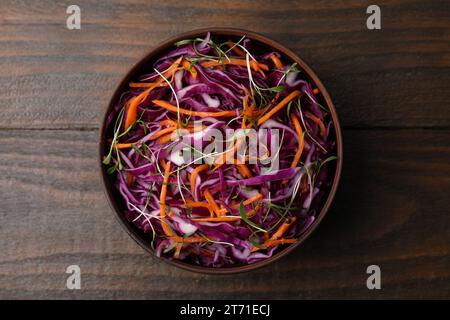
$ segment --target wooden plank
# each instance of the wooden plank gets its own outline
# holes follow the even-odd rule
[[[77,1],[82,11],[82,31],[70,31],[65,28],[66,4],[47,0],[37,2],[29,0],[19,1],[7,0],[2,2],[0,21],[1,30],[0,39],[0,128],[49,128],[90,129],[98,127],[101,112],[121,77],[137,60],[163,39],[191,29],[212,26],[233,26],[260,32],[278,40],[296,52],[312,66],[328,88],[337,106],[343,125],[347,127],[450,127],[448,83],[450,79],[450,13],[448,1],[431,1],[397,0],[382,5],[382,31],[368,31],[365,26],[366,8],[372,2],[351,0],[335,2],[325,1],[220,1],[211,7],[210,1],[109,1],[105,3],[89,0]]]
[[[342,182],[332,209],[317,232],[292,254],[271,266],[250,273],[230,276],[209,276],[190,273],[165,264],[148,255],[130,239],[115,220],[103,194],[96,162],[97,131],[12,130],[0,132],[0,201],[0,298],[198,298],[202,299],[239,298],[450,298],[450,224],[448,191],[450,187],[450,130],[351,130],[344,132],[345,158]],[[82,274],[82,290],[72,291],[65,289],[66,267],[72,264],[80,265]],[[371,264],[380,265],[382,272],[382,291],[369,291],[366,287],[366,267]]]

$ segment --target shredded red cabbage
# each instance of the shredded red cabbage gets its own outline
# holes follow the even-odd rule
[[[176,43],[173,48],[160,57],[131,83],[107,118],[108,146],[103,163],[114,180],[127,220],[148,235],[149,243],[158,255],[208,267],[217,267],[250,264],[266,259],[294,242],[313,224],[331,185],[334,169],[335,135],[330,113],[321,103],[322,95],[301,69],[286,57],[244,37],[233,41],[208,34],[202,39],[189,39]],[[265,151],[253,158],[244,152],[243,160],[233,159],[244,142],[261,138],[266,129]],[[241,129],[245,137],[234,135],[233,144],[225,146],[222,152],[206,148],[211,141],[220,142],[215,133]],[[182,152],[191,150],[192,161],[186,159]],[[252,130],[256,132],[253,136],[247,133]]]

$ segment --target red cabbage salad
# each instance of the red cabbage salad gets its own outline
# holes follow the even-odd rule
[[[123,214],[130,223],[141,230],[157,255],[206,267],[224,267],[250,264],[269,258],[284,248],[297,242],[300,236],[311,227],[318,215],[329,192],[335,170],[335,130],[329,110],[321,104],[323,97],[301,68],[286,57],[245,37],[233,39],[212,36],[208,33],[204,38],[187,39],[176,43],[129,83],[129,87],[106,117],[106,147],[103,163],[114,184],[123,207]]]

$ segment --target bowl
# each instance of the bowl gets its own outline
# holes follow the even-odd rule
[[[303,243],[318,226],[326,214],[332,202],[340,180],[343,152],[341,131],[337,114],[332,101],[326,89],[317,76],[307,64],[293,52],[277,42],[257,33],[241,29],[227,28],[210,28],[190,31],[168,39],[159,44],[139,61],[124,77],[114,92],[110,101],[103,114],[99,135],[99,157],[100,171],[106,196],[116,218],[132,239],[148,252],[157,257],[153,250],[149,245],[148,236],[128,221],[123,214],[120,199],[113,185],[113,181],[102,164],[102,159],[107,147],[106,142],[107,131],[105,127],[106,118],[112,109],[117,103],[121,95],[128,87],[128,83],[138,75],[143,67],[150,65],[154,59],[167,50],[180,40],[204,36],[208,31],[213,36],[220,36],[238,39],[244,35],[258,46],[271,50],[277,51],[297,64],[306,74],[308,80],[318,88],[322,97],[322,102],[330,111],[335,130],[337,160],[332,183],[327,197],[313,224],[298,238],[298,242],[283,249],[269,258],[252,264],[215,268],[195,265],[177,260],[171,260],[162,256],[157,258],[170,264],[190,271],[208,274],[230,274],[251,271],[272,263],[287,255]]]

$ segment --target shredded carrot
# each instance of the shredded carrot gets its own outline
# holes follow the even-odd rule
[[[178,243],[175,248],[174,258],[177,259],[179,258],[183,244],[184,243]]]
[[[197,177],[200,172],[205,170],[209,168],[208,164],[203,164],[198,166],[192,171],[192,172],[190,176],[190,181],[191,191],[193,195],[195,192],[195,184]]]
[[[243,178],[248,178],[252,177],[252,174],[249,168],[244,164],[236,164],[236,167],[239,172]]]
[[[272,239],[267,240],[263,243],[263,247],[266,248],[273,246],[284,244],[290,244],[295,243],[298,241],[295,239],[287,239],[281,238],[283,239],[270,240]],[[254,246],[251,250],[251,252],[255,252],[261,249],[259,248]]]
[[[134,182],[135,178],[132,174],[128,172],[127,175],[127,182],[128,186],[131,186]]]
[[[292,113],[291,118],[293,123],[296,131],[298,144],[297,150],[294,156],[294,158],[292,162],[290,167],[293,168],[297,167],[297,165],[300,159],[304,146],[304,138],[302,129],[299,121],[296,115]],[[289,180],[284,180],[283,179],[282,184],[286,184]]]
[[[305,115],[309,118],[315,123],[319,126],[320,134],[324,137],[326,134],[326,129],[324,124],[321,119],[314,115],[308,112],[306,112]]]
[[[248,119],[252,119],[253,116],[255,112],[255,105],[253,104],[250,106],[248,106],[248,101],[249,97],[250,96],[246,95],[243,100],[243,110],[242,112],[243,118],[241,126],[242,129],[250,128],[252,123],[246,124],[246,120]]]
[[[159,160],[159,164],[163,169],[164,170],[165,170],[167,166],[165,161],[162,159]]]
[[[152,136],[148,139],[151,140],[155,140],[160,137],[168,133],[170,133],[176,130],[178,128],[174,127],[167,127],[167,128],[160,130],[151,135]]]
[[[282,62],[280,60],[275,54],[271,54],[269,57],[272,61],[277,69],[281,69],[283,66]]]
[[[260,207],[260,205],[258,204],[254,206],[256,207],[255,208],[247,212],[247,217],[250,218],[254,217],[258,211]]]
[[[170,127],[163,129],[156,132],[152,135],[150,136],[149,140],[157,140],[158,145],[159,144],[163,144],[171,140],[171,133],[177,129],[176,127]],[[117,143],[116,146],[119,149],[124,149],[133,147],[134,143]]]
[[[295,168],[297,165],[300,159],[304,146],[304,138],[302,129],[299,121],[296,115],[292,113],[291,118],[293,123],[297,134],[298,143],[298,147],[292,163],[291,164],[291,168]]]
[[[239,220],[242,218],[239,216],[227,216],[223,214],[221,216],[217,217],[210,217],[192,218],[191,220],[195,222],[230,222]],[[259,205],[256,205],[255,208],[247,212],[247,217],[250,218],[254,217],[258,211],[260,207]]]
[[[196,79],[198,74],[197,71],[193,65],[188,60],[184,59],[183,59],[181,63],[183,67],[186,71],[190,72],[193,78]]]
[[[271,107],[271,106],[269,103],[267,106],[263,108],[253,112],[253,116],[260,116],[266,114],[267,112]],[[272,101],[277,101],[279,99],[280,93],[276,93],[276,94]],[[254,108],[256,108],[255,106]]]
[[[115,145],[117,149],[123,149],[130,148],[134,145],[131,143],[118,143]]]
[[[147,98],[149,94],[158,84],[154,84],[154,85],[150,87],[141,93],[137,96],[133,97],[128,103],[126,109],[125,130],[126,130],[133,124],[137,117],[137,110],[139,105]]]
[[[247,63],[245,59],[232,58],[228,59],[224,59],[223,61],[213,60],[209,60],[202,63],[201,64],[204,68],[219,66],[226,64],[231,64],[238,65],[246,67]],[[265,70],[269,70],[268,66],[262,63],[259,63],[251,59],[250,63],[250,67],[255,71],[259,71],[260,69]]]
[[[318,94],[320,92],[318,88],[316,88],[312,90],[313,94]]]
[[[160,201],[160,214],[161,224],[164,232],[167,236],[171,236],[173,235],[173,231],[168,226],[165,218],[166,214],[166,204],[167,186],[169,179],[171,165],[171,161],[167,161],[166,164],[164,172],[164,178],[163,183],[161,188]]]
[[[195,218],[190,219],[194,222],[228,222],[240,220],[240,217],[238,216],[221,216],[217,217]]]
[[[134,88],[147,88],[152,87],[156,85],[157,86],[162,86],[164,85],[160,82],[158,83],[152,82],[130,82],[129,85],[129,87]]]
[[[199,207],[203,207],[208,209],[211,210],[211,205],[210,207],[209,203],[202,202],[198,202],[190,200],[186,200],[186,207],[194,208]]]
[[[295,243],[298,241],[295,239],[286,239],[282,238],[282,239],[273,240],[269,240],[264,243],[265,248],[266,247],[269,247],[282,244],[290,244]]]
[[[184,238],[180,237],[175,237],[172,239],[176,242],[181,243],[196,243],[207,242],[208,240],[207,238],[199,236],[193,236]]]
[[[218,217],[222,216],[223,211],[221,211],[214,199],[211,193],[207,190],[205,190],[204,193],[205,198],[210,205],[213,210],[213,211]]]
[[[260,68],[265,71],[269,71],[269,67],[265,64],[261,63],[257,63],[257,64],[259,67]]]
[[[276,113],[289,103],[292,100],[301,94],[300,90],[296,90],[292,92],[287,96],[280,102],[267,113],[262,117],[259,119],[257,124],[260,125],[267,121],[269,119]]]
[[[158,106],[166,109],[170,111],[177,112],[179,111],[180,114],[184,114],[193,116],[197,116],[202,118],[209,117],[235,117],[237,112],[233,111],[226,111],[212,112],[208,112],[194,111],[181,108],[180,108],[165,101],[159,100],[153,100],[152,102]]]
[[[293,243],[298,242],[294,239],[283,239],[281,238],[286,232],[296,221],[296,217],[292,217],[288,221],[284,222],[270,238],[266,239],[264,243],[263,242],[263,247],[267,247],[283,244]],[[259,248],[255,247],[253,247],[251,251],[254,252],[259,250]]]
[[[264,196],[260,193],[256,194],[258,195],[253,196],[242,202],[245,206],[257,201],[261,200],[263,197]],[[231,205],[231,208],[236,209],[240,207],[240,204],[239,203]]]
[[[237,46],[236,45],[235,43],[230,40],[226,42],[228,43],[227,44],[231,50],[232,51],[241,57],[245,58],[245,53],[242,49]]]
[[[180,137],[187,133],[198,132],[203,130],[208,126],[200,126],[202,127],[193,126],[195,127],[189,126],[186,128],[179,129],[176,127],[170,127],[159,131],[157,132],[163,131],[160,136],[156,139],[156,143],[160,144],[164,144],[170,141],[172,141],[176,140]],[[153,136],[149,139],[153,141]],[[196,131],[196,129],[200,129],[198,130]]]
[[[125,130],[129,128],[135,121],[137,117],[137,111],[139,106],[148,96],[151,91],[158,86],[165,80],[161,77],[144,91],[137,96],[132,98],[128,103],[126,109]],[[176,70],[176,67],[180,64],[182,57],[178,58],[169,68],[165,73],[165,79],[167,74],[171,75],[172,81]]]
[[[160,137],[157,140],[156,138],[156,143],[159,144],[164,144],[172,140],[172,133],[171,133],[164,135]]]
[[[296,221],[297,220],[296,217],[293,217],[289,219],[289,221],[283,223],[277,230],[270,238],[269,241],[272,240],[276,240],[282,237],[285,233]]]
[[[176,121],[169,119],[164,119],[159,122],[161,126],[176,126],[178,125]]]

